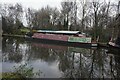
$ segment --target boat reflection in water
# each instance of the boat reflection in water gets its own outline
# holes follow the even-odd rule
[[[45,44],[36,42],[26,41],[22,39],[16,39],[4,37],[2,41],[2,52],[3,56],[2,63],[3,65],[2,70],[3,72],[7,72],[14,71],[12,66],[16,66],[17,67],[18,65],[27,63],[29,67],[30,66],[33,67],[33,71],[35,72],[39,70],[43,73],[38,77],[43,78],[119,78],[120,76],[120,70],[119,66],[120,66],[119,58],[120,56],[112,54],[112,56],[107,53],[107,49],[98,49],[84,48],[78,47],[66,46],[50,44]]]

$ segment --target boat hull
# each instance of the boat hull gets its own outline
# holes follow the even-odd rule
[[[91,42],[91,38],[89,37],[82,37],[72,36],[66,35],[62,35],[56,34],[58,35],[54,34],[48,34],[38,33],[34,33],[33,37],[32,35],[33,40],[36,40],[42,42],[40,41],[44,41],[46,43],[52,43],[61,44],[65,45],[63,44],[68,45],[77,46],[81,46],[84,47],[82,46],[89,47],[96,47],[99,45],[97,43],[93,43]]]

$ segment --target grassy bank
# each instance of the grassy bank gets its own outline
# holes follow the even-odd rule
[[[25,37],[25,35],[21,35],[9,34],[2,34],[2,36],[14,37],[23,37],[21,38]]]

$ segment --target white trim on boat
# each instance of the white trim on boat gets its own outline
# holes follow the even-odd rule
[[[92,48],[93,47],[97,47],[99,45],[96,43],[91,43]]]
[[[81,32],[79,31],[55,31],[43,30],[39,30],[36,32],[47,33],[54,33],[67,34],[79,34]]]

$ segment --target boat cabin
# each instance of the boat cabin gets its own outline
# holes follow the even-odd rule
[[[85,34],[83,34],[79,31],[56,31],[44,30],[40,30],[36,31],[37,33],[50,34],[55,34],[66,35],[77,36],[81,37],[85,37]]]

